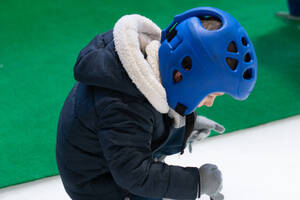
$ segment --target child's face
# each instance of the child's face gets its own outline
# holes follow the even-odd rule
[[[211,107],[213,104],[216,97],[217,96],[221,96],[225,94],[223,93],[213,93],[209,95],[204,98],[197,107],[199,108],[200,107],[204,105],[208,107]]]

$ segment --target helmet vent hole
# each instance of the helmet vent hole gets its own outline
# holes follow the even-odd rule
[[[250,62],[251,60],[251,58],[250,53],[247,53],[244,57],[244,61],[246,62]]]
[[[236,69],[238,64],[238,60],[237,60],[233,58],[228,58],[227,56],[226,61],[226,62],[231,69],[234,70]]]
[[[188,71],[189,70],[192,68],[192,60],[189,56],[185,56],[187,57],[183,57],[185,58],[183,59],[181,65],[182,63],[183,68]]]
[[[232,43],[231,41],[227,48],[227,51],[237,53],[238,52],[236,44],[233,40]]]
[[[221,28],[223,24],[221,20],[217,17],[213,16],[200,16],[199,18],[203,27],[207,30],[217,30]]]
[[[176,83],[180,82],[182,80],[182,76],[180,72],[178,70],[174,70],[173,73],[173,82]]]
[[[248,42],[246,38],[244,37],[243,36],[241,40],[243,45],[246,46],[248,45]]]
[[[252,69],[247,69],[243,74],[243,78],[247,80],[251,79],[252,77]]]
[[[174,25],[173,25],[167,33],[166,36],[168,42],[170,42],[177,34],[177,30],[176,29],[177,23]]]

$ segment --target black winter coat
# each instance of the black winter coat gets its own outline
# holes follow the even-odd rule
[[[69,94],[61,111],[59,120],[56,152],[58,168],[65,188],[69,195],[74,199],[90,199],[119,200],[130,194],[154,198],[195,199],[199,188],[199,173],[197,168],[191,167],[170,166],[162,162],[154,161],[155,157],[177,153],[180,149],[184,133],[184,127],[179,129],[171,128],[172,119],[166,114],[159,113],[148,101],[131,80],[122,66],[114,46],[112,30],[101,35],[97,35],[80,53],[74,68],[74,75],[77,82]]]

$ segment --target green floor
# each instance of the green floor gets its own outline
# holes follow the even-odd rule
[[[91,0],[39,1],[35,0],[19,1],[13,0],[0,2],[0,126],[0,187],[7,186],[57,174],[55,155],[56,128],[60,109],[68,92],[71,88],[74,82],[72,69],[78,53],[96,34],[107,31],[112,28],[117,19],[126,14],[138,13],[148,17],[161,27],[166,27],[171,21],[173,16],[188,9],[199,6],[213,6],[218,7],[232,14],[246,29],[256,48],[259,67],[257,84],[254,91],[248,100],[241,102],[235,101],[230,96],[218,97],[213,108],[200,108],[198,112],[221,123],[226,127],[228,132],[249,127],[298,114],[300,113],[300,24],[292,23],[276,18],[274,12],[287,9],[285,0],[239,0],[213,1],[205,0],[201,1],[189,0],[181,1],[177,0],[127,1]]]

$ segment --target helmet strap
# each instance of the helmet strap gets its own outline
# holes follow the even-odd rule
[[[185,116],[184,113],[187,108],[187,107],[180,103],[178,103],[175,109],[175,111],[186,118],[184,138],[181,148],[181,154],[185,153],[184,152],[184,149],[186,145],[187,140],[193,130],[196,117],[194,112],[191,113]]]
[[[180,114],[180,115],[184,117],[186,115],[184,114],[187,108],[186,106],[178,102],[176,107],[175,110],[176,112]]]
[[[187,140],[193,130],[195,121],[195,115],[196,114],[192,113],[186,116],[186,122],[185,131],[184,138],[181,148],[181,154],[185,153],[184,152],[184,149],[186,145]]]

